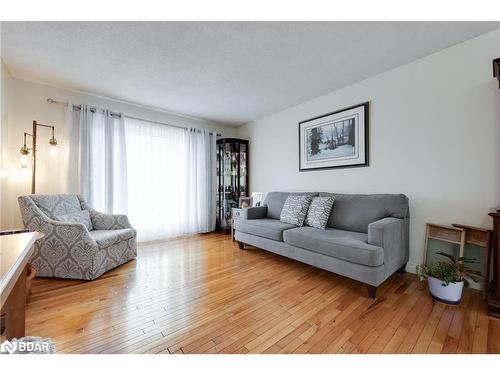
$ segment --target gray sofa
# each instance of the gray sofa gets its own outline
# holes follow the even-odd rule
[[[325,230],[306,226],[300,227],[280,222],[280,214],[289,192],[270,192],[261,207],[253,207],[243,210],[241,217],[235,221],[235,237],[241,249],[247,244],[323,269],[354,279],[367,284],[368,294],[371,298],[376,298],[376,288],[395,272],[403,273],[409,256],[409,211],[408,198],[401,194],[373,194],[369,195],[347,194],[333,194],[335,198],[332,211]],[[323,196],[333,193],[302,193]]]
[[[24,224],[28,230],[42,232],[45,236],[35,242],[35,250],[30,262],[37,269],[37,276],[73,279],[94,280],[107,271],[117,267],[135,258],[137,254],[136,230],[131,226],[126,215],[113,215],[101,213],[91,208],[80,195],[70,194],[59,194],[57,195],[36,195],[20,196],[18,200]],[[57,220],[61,215],[81,212],[86,209],[90,213],[91,226],[90,230],[82,223]]]

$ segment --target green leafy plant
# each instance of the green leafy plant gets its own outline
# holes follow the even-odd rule
[[[481,276],[481,272],[473,270],[468,267],[469,264],[478,263],[475,259],[463,257],[459,257],[457,258],[449,254],[442,252],[435,253],[449,259],[446,261],[441,261],[433,263],[429,266],[425,265],[421,265],[417,266],[417,273],[421,281],[424,280],[431,276],[440,280],[443,281],[443,286],[448,286],[450,283],[463,282],[465,287],[469,287],[469,281],[466,279],[470,279],[476,282],[479,280],[477,276]]]

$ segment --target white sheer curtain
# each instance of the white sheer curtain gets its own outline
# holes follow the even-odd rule
[[[74,109],[72,113],[72,121],[70,162],[74,169],[70,176],[69,185],[71,191],[80,192],[92,207],[98,210],[109,213],[127,213],[128,194],[127,189],[127,166],[125,134],[123,118],[114,116],[108,111],[92,111],[88,105],[82,105],[80,110]]]
[[[125,118],[128,178],[128,199],[129,217],[133,225],[137,228],[139,241],[152,241],[186,234],[212,231],[215,227],[215,177],[216,165],[215,136],[204,130],[196,129],[188,130],[140,120]]]
[[[194,129],[190,129],[187,133],[186,162],[187,166],[187,179],[186,184],[187,192],[186,208],[188,212],[186,226],[189,232],[206,232],[215,230],[216,218],[216,180],[215,176],[216,166],[216,140],[214,135],[206,130]]]
[[[215,135],[205,130],[179,128],[121,116],[112,116],[109,111],[100,112],[92,111],[87,105],[82,105],[80,110],[72,110],[72,121],[70,164],[73,168],[69,180],[70,191],[83,193],[91,206],[101,211],[111,213],[127,213],[132,224],[138,231],[138,241],[158,240],[181,235],[211,231],[215,229],[216,169],[216,144]]]

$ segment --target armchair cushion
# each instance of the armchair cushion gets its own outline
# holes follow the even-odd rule
[[[90,217],[89,211],[85,210],[80,210],[82,211],[75,211],[71,213],[55,215],[55,219],[58,221],[72,223],[79,223],[83,224],[90,232],[93,229],[92,224]]]
[[[63,215],[67,214],[81,211],[82,209],[80,202],[76,195],[72,194],[67,194],[47,195],[42,194],[38,195],[33,195],[29,196],[35,205],[48,217],[54,220],[57,220],[56,215]]]
[[[135,229],[131,228],[125,228],[127,229],[107,230],[94,230],[90,232],[90,236],[95,240],[99,248],[106,248],[122,241],[125,241],[134,237],[135,237],[136,233]]]

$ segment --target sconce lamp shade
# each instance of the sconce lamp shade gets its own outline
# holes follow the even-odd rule
[[[20,163],[22,168],[28,168],[29,164],[29,159],[28,155],[24,154],[22,154],[20,158]]]
[[[29,158],[28,156],[29,152],[29,148],[25,145],[24,144],[21,148],[20,152],[21,154],[20,161],[22,169],[23,168],[27,168],[29,164]]]
[[[55,127],[50,125],[41,124],[34,120],[31,134],[26,132],[24,134],[23,141],[23,145],[20,150],[21,155],[20,162],[22,168],[28,168],[31,158],[32,164],[31,194],[35,194],[35,186],[37,154],[37,131],[38,127],[47,128],[51,129],[51,137],[49,140],[50,149],[52,154],[56,150],[55,146],[59,145],[55,137]],[[32,142],[31,147],[27,147],[27,136],[31,136]]]

